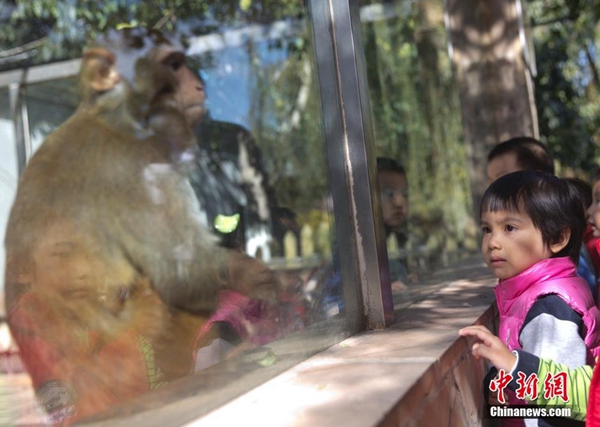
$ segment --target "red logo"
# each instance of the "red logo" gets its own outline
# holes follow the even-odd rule
[[[538,384],[539,380],[536,374],[532,374],[528,377],[522,372],[518,372],[518,376],[517,383],[519,387],[516,391],[516,397],[520,399],[525,399],[526,396],[531,400],[536,400],[538,396]]]
[[[567,380],[567,373],[563,371],[553,375],[549,372],[546,377],[544,381],[544,398],[549,399],[557,397],[560,397],[565,403],[569,401],[568,393]]]
[[[508,374],[503,370],[501,369],[498,374],[490,383],[489,387],[490,391],[497,392],[497,398],[499,402],[503,404],[505,403],[504,390],[507,386],[513,379],[512,375]]]

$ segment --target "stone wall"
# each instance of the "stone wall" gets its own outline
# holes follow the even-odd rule
[[[484,416],[484,405],[482,389],[483,379],[487,371],[482,361],[477,361],[470,353],[471,344],[465,339],[459,338],[448,349],[435,364],[431,366],[406,394],[404,398],[396,405],[379,425],[381,427],[448,426],[455,427],[478,426],[495,426],[496,422]],[[484,325],[493,331],[497,330],[497,322],[498,318],[495,303],[483,313],[476,323]]]

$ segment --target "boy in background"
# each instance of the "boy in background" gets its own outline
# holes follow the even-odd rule
[[[408,207],[408,185],[406,172],[403,166],[393,159],[384,157],[377,157],[378,181],[380,191],[381,205],[386,235],[386,239],[394,233],[398,236],[403,237],[407,219]],[[389,258],[390,272],[393,291],[400,291],[405,289],[409,281],[406,260],[395,258]],[[401,243],[401,244],[407,239],[403,238]]]

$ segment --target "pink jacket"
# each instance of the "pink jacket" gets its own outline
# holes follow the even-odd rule
[[[600,354],[600,311],[596,306],[586,281],[576,275],[576,265],[567,257],[543,259],[518,275],[509,279],[501,280],[494,290],[500,315],[499,337],[511,350],[520,349],[519,335],[527,314],[533,305],[540,297],[550,294],[555,294],[561,298],[574,310],[581,315],[586,328],[585,343],[589,350],[588,359],[588,364],[595,366],[594,358]]]
[[[265,301],[254,299],[235,291],[229,290],[224,290],[220,292],[219,303],[219,307],[201,328],[196,337],[196,344],[208,331],[213,324],[217,322],[225,322],[230,324],[233,329],[238,335],[243,342],[249,342],[256,346],[260,346],[269,343],[275,339],[280,335],[282,326],[279,321],[281,314],[277,305],[268,303]]]

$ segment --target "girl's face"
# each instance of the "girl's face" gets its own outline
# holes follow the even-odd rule
[[[524,213],[500,210],[495,212],[488,211],[482,214],[481,227],[483,235],[482,244],[482,253],[486,264],[497,278],[506,279],[516,276],[539,261],[551,257],[554,253],[552,248],[543,243],[541,231],[535,227],[530,217]]]
[[[592,203],[586,212],[588,220],[592,227],[594,237],[599,238],[600,236],[600,180],[595,182],[593,189],[593,199]]]

